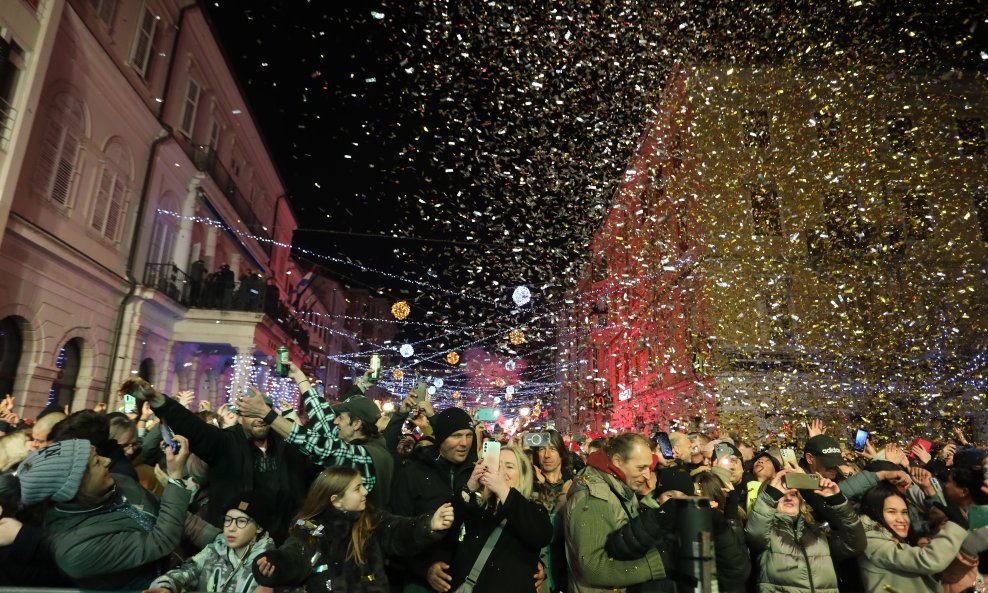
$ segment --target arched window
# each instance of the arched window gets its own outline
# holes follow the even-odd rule
[[[125,200],[130,183],[131,161],[129,152],[120,142],[110,142],[105,151],[105,157],[95,191],[94,204],[90,223],[92,228],[111,241],[116,241],[121,227],[121,220],[124,215]]]
[[[23,348],[23,341],[22,336],[17,318],[10,316],[0,320],[0,397],[13,393],[14,383],[16,378],[18,366]]]
[[[53,403],[61,407],[72,404],[74,396],[81,363],[82,338],[73,338],[67,342],[60,351],[55,364],[59,372],[56,379],[52,384],[49,394],[49,404]]]
[[[80,144],[85,132],[85,122],[83,105],[79,100],[67,93],[61,93],[55,97],[49,110],[48,123],[43,137],[40,157],[36,171],[37,177],[36,188],[42,196],[61,206],[67,206],[69,202],[71,185],[76,172],[76,166]]]

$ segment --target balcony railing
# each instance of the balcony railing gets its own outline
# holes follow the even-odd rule
[[[215,151],[207,145],[195,145],[183,136],[177,135],[178,142],[198,170],[208,174],[228,199],[240,219],[253,235],[265,240],[259,240],[258,244],[266,254],[270,255],[272,246],[270,233],[265,230],[263,223],[259,220],[252,207],[238,187],[235,180],[222,164]]]
[[[279,297],[278,289],[274,286],[265,284],[260,275],[242,276],[238,281],[231,270],[218,270],[209,274],[200,273],[188,274],[173,263],[147,263],[145,270],[143,284],[161,292],[176,302],[188,308],[214,309],[232,311],[263,312],[269,317],[306,351],[309,347],[310,335],[299,320],[295,318],[288,307]]]

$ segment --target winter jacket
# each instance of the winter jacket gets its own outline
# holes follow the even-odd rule
[[[639,515],[638,501],[634,492],[621,480],[592,464],[593,454],[587,467],[575,478],[563,510],[567,545],[568,581],[570,593],[585,593],[623,591],[629,586],[666,578],[666,573],[659,552],[654,549],[649,550],[643,559],[622,561],[611,558],[604,549],[608,535],[620,528]]]
[[[217,527],[221,526],[225,510],[235,506],[243,492],[256,490],[264,492],[271,501],[276,501],[275,514],[270,533],[275,542],[283,541],[292,518],[302,502],[311,481],[320,470],[301,453],[272,431],[268,434],[266,451],[261,451],[248,437],[239,424],[223,429],[208,424],[176,401],[166,398],[165,404],[154,411],[176,434],[183,435],[189,440],[191,451],[209,465],[209,479],[210,501],[206,516],[208,521]]]
[[[784,494],[770,485],[759,494],[745,530],[752,551],[759,553],[759,592],[764,593],[797,593],[801,592],[838,593],[838,580],[833,557],[848,557],[863,552],[867,544],[861,521],[845,497],[839,494],[823,499],[832,512],[828,518],[831,526],[827,529],[806,523],[801,515],[792,517],[776,511],[778,501]]]
[[[454,513],[462,519],[461,541],[457,547],[451,567],[452,587],[454,591],[468,576],[486,541],[497,525],[504,521],[504,528],[487,561],[484,565],[474,588],[474,593],[497,593],[503,591],[532,591],[534,587],[534,576],[537,571],[541,549],[548,544],[552,536],[552,525],[547,511],[540,503],[526,499],[516,488],[511,488],[503,504],[493,510],[477,505],[476,498],[466,503],[460,495],[454,497]]]
[[[431,516],[401,517],[382,511],[373,511],[373,522],[375,526],[363,552],[363,566],[347,558],[353,524],[362,513],[343,511],[330,507],[307,526],[294,526],[286,543],[277,549],[260,554],[253,562],[253,573],[258,583],[264,586],[275,587],[304,585],[307,593],[388,593],[389,584],[385,569],[385,558],[389,556],[411,555],[433,544],[441,538],[443,533],[430,530]],[[262,576],[257,569],[257,559],[264,557],[275,566],[275,572],[269,577]]]
[[[251,545],[243,558],[239,558],[227,544],[225,536],[222,532],[200,552],[179,567],[169,571],[154,581],[149,588],[164,588],[177,593],[185,591],[219,592],[226,593],[252,593],[258,585],[252,574],[253,561],[263,553],[274,548],[274,542],[266,534]]]
[[[471,447],[468,457],[462,464],[454,465],[441,457],[437,447],[421,447],[413,450],[410,462],[403,466],[396,477],[391,499],[391,509],[396,515],[406,516],[431,515],[442,505],[453,500],[465,486],[471,474],[477,457],[475,448]],[[461,524],[460,517],[455,517],[453,526],[444,534],[440,543],[412,557],[406,559],[400,564],[407,580],[427,588],[425,576],[430,565],[439,560],[451,565]]]
[[[935,575],[945,570],[954,560],[967,534],[964,528],[950,521],[925,547],[914,546],[898,541],[889,530],[867,517],[862,517],[868,541],[867,549],[859,564],[866,593],[884,593],[886,585],[901,593],[942,593],[943,589]]]
[[[0,587],[22,586],[20,587],[69,587],[73,583],[58,571],[49,543],[46,539],[44,530],[38,526],[24,523],[11,544],[0,548]]]
[[[170,554],[178,545],[184,533],[197,547],[203,547],[215,538],[220,530],[187,513],[191,492],[175,484],[168,484],[160,500],[132,480],[115,474],[116,487],[107,494],[98,506],[86,508],[74,503],[58,503],[47,511],[45,520],[46,528],[58,568],[82,588],[103,589],[143,589],[162,572]]]

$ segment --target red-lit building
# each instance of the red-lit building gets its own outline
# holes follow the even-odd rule
[[[703,335],[701,306],[690,275],[700,253],[691,212],[697,192],[668,194],[667,187],[690,166],[682,157],[688,139],[682,105],[683,91],[674,75],[663,96],[660,106],[610,203],[607,215],[594,235],[591,246],[592,258],[569,299],[572,308],[560,326],[559,339],[562,354],[561,393],[558,401],[557,425],[561,430],[603,432],[608,428],[645,430],[653,423],[664,429],[672,423],[695,424],[697,417],[708,421],[714,413],[703,369],[703,349],[698,342]]]

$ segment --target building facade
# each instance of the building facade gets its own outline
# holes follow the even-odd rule
[[[363,304],[364,294],[337,296],[325,291],[305,292],[313,277],[290,254],[296,218],[273,160],[202,4],[191,0],[49,0],[36,3],[17,0],[0,11],[5,40],[12,35],[23,52],[19,86],[7,101],[18,110],[6,144],[0,148],[0,165],[12,172],[4,178],[0,203],[9,207],[0,244],[0,390],[13,394],[23,416],[31,416],[50,402],[78,409],[104,400],[115,406],[116,388],[127,377],[143,376],[168,392],[190,389],[216,405],[227,398],[230,387],[250,379],[289,398],[285,382],[271,375],[277,348],[287,346],[292,360],[319,376],[341,345],[315,329],[312,312],[344,314],[348,297]],[[35,35],[18,38],[9,22]]]
[[[613,406],[607,417],[622,429],[679,417],[675,406],[637,405],[636,383],[622,379],[621,365],[643,376],[637,361],[643,341],[628,343],[624,336],[658,335],[649,354],[663,374],[686,375],[696,403],[685,416],[717,417],[730,430],[755,427],[753,437],[783,431],[789,423],[811,413],[844,428],[861,422],[877,431],[933,427],[939,417],[980,417],[986,390],[985,296],[988,214],[986,199],[986,78],[980,72],[894,72],[844,65],[814,72],[781,66],[711,65],[680,67],[669,80],[655,118],[594,242],[594,258],[587,273],[607,269],[574,291],[573,301],[608,312],[607,332],[589,331],[580,360],[596,360],[597,370],[579,374],[586,392],[589,378],[610,387]],[[614,392],[624,392],[639,418],[629,420]],[[602,336],[622,337],[593,354]],[[652,303],[635,299],[633,285],[652,297]]]

